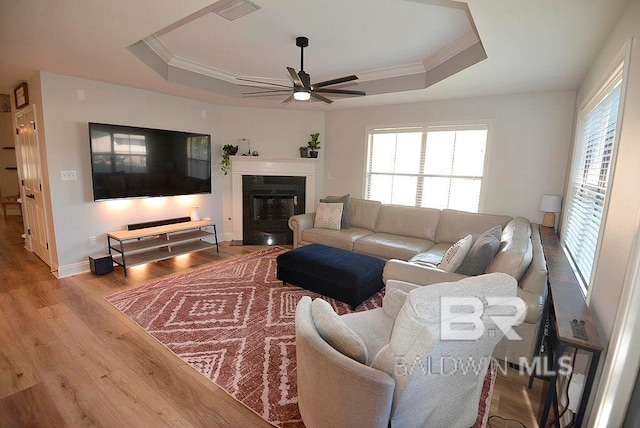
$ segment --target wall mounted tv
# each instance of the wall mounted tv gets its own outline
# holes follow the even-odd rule
[[[207,134],[193,133],[97,123],[89,123],[90,145],[94,201],[123,198],[168,196],[207,193],[211,193],[211,136]]]

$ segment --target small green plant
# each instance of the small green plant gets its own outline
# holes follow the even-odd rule
[[[229,144],[223,146],[223,153],[221,163],[221,169],[226,176],[231,169],[230,160],[230,156],[236,154],[238,150],[238,146],[234,146]]]
[[[318,140],[320,133],[312,133],[314,134],[310,134],[311,138],[311,139],[308,143],[308,147],[313,151],[317,151],[320,147],[320,143]]]

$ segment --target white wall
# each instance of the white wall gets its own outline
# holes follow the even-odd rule
[[[581,105],[590,98],[603,82],[621,51],[629,47],[627,59],[626,90],[623,96],[622,125],[617,131],[619,136],[617,158],[610,193],[609,207],[605,221],[600,250],[596,260],[587,302],[598,324],[605,344],[629,343],[633,346],[638,347],[638,326],[624,326],[625,318],[617,319],[624,315],[633,320],[640,308],[636,307],[627,312],[626,301],[621,301],[622,294],[631,295],[631,288],[635,286],[632,273],[639,262],[632,255],[634,237],[640,234],[638,219],[640,215],[640,192],[637,187],[640,182],[640,146],[639,142],[640,128],[640,0],[630,0],[600,50],[578,90],[578,101]],[[617,349],[605,349],[603,376],[592,399],[595,412],[588,423],[611,427],[621,426],[637,373],[624,371],[629,365],[637,367],[638,361],[628,361],[632,354],[637,356],[637,352],[630,352],[624,345]],[[621,341],[611,334],[618,332],[633,332],[634,336]],[[624,364],[619,363],[622,359],[626,360]]]
[[[578,92],[578,98],[581,103],[587,101],[599,87],[620,51],[624,49],[626,43],[634,36],[629,63],[629,70],[623,108],[623,121],[619,133],[618,155],[610,195],[609,209],[604,227],[604,233],[589,295],[589,306],[594,310],[603,332],[608,340],[612,331],[624,282],[633,240],[638,227],[636,220],[640,211],[640,192],[637,187],[640,182],[640,145],[638,139],[640,135],[640,49],[638,37],[640,32],[640,1],[630,1],[591,67]]]
[[[527,217],[534,222],[542,222],[542,213],[538,210],[543,193],[562,194],[572,129],[575,91],[481,97],[327,112],[325,146],[325,194],[350,194],[356,197],[363,197],[367,136],[367,127],[424,123],[443,123],[461,121],[479,121],[490,123],[488,154],[484,184],[483,212]]]
[[[191,206],[200,206],[201,217],[211,217],[216,223],[220,238],[230,237],[232,228],[229,219],[231,215],[231,175],[224,176],[220,170],[221,149],[224,144],[236,144],[239,138],[250,138],[252,150],[257,150],[261,156],[276,158],[294,158],[299,156],[298,147],[307,143],[310,132],[324,132],[324,112],[227,107],[116,85],[48,73],[40,73],[44,121],[45,146],[57,252],[59,275],[64,276],[88,269],[87,256],[106,249],[106,232],[122,229],[125,224],[189,215]],[[213,150],[212,169],[212,195],[202,195],[93,202],[88,130],[87,122],[99,122],[155,128],[208,133],[212,135]],[[78,174],[78,181],[61,181],[60,171],[75,170]],[[89,247],[88,236],[98,236],[98,247]],[[84,91],[84,100],[78,100],[78,90]],[[318,182],[316,188],[321,189],[322,183]]]

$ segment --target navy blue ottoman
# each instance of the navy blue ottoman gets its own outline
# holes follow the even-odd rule
[[[385,264],[385,260],[370,256],[341,249],[318,244],[312,244],[303,246],[277,256],[277,277],[285,284],[289,283],[349,304],[353,309],[384,286],[382,279],[382,272]]]

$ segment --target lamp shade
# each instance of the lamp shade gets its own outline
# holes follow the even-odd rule
[[[562,199],[560,195],[544,194],[540,206],[540,211],[544,212],[557,213],[561,211],[561,201]]]

